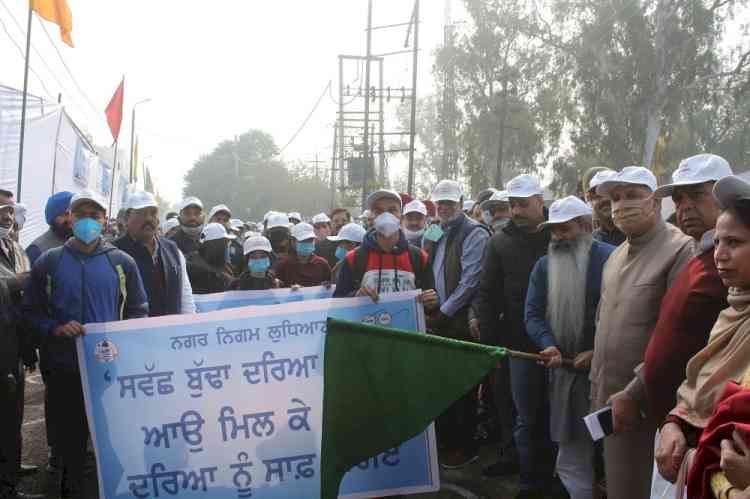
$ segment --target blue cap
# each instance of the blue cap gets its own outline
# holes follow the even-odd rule
[[[72,192],[62,191],[52,195],[48,199],[45,210],[45,217],[48,225],[53,225],[55,219],[69,209],[70,201],[74,194]]]

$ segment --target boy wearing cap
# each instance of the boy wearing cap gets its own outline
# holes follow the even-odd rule
[[[102,239],[102,229],[106,219],[105,203],[93,192],[86,190],[72,197],[70,207],[73,223],[73,237],[62,246],[45,252],[36,262],[24,293],[24,306],[29,320],[47,351],[49,373],[47,382],[49,403],[61,429],[57,443],[72,497],[81,497],[88,429],[75,345],[75,338],[86,333],[83,324],[123,320],[148,316],[148,303],[138,268],[133,258]]]
[[[262,290],[278,288],[280,284],[278,280],[274,278],[270,271],[271,267],[271,259],[272,249],[270,241],[262,235],[248,237],[243,244],[243,250],[245,257],[245,270],[235,283],[234,288],[241,290]]]
[[[196,252],[200,244],[200,237],[204,224],[205,220],[202,201],[196,197],[189,197],[182,201],[178,217],[180,224],[180,228],[172,238],[182,253],[187,257]]]
[[[288,256],[281,258],[274,266],[274,273],[286,287],[300,286],[305,287],[316,286],[331,282],[331,268],[325,260],[314,253],[316,236],[313,226],[307,223],[301,223],[291,228],[291,235],[294,241],[293,249]]]
[[[662,298],[693,254],[693,240],[672,225],[664,223],[660,211],[660,201],[653,196],[657,186],[656,178],[648,169],[631,165],[597,186],[597,193],[612,199],[613,222],[628,238],[613,252],[604,268],[603,283],[594,353],[590,374],[592,406],[593,411],[611,404],[614,433],[604,440],[604,456],[608,495],[609,499],[624,499],[649,496],[654,453],[654,436],[657,424],[647,407],[642,379],[642,370],[635,370],[643,361],[647,344],[658,319]]]
[[[345,225],[341,228],[336,236],[329,236],[328,240],[336,246],[335,255],[337,262],[332,270],[332,282],[336,282],[341,268],[344,264],[347,254],[360,246],[364,238],[366,231],[363,227],[355,223],[350,223]]]
[[[27,247],[26,252],[32,264],[33,264],[40,255],[49,249],[61,246],[65,243],[72,234],[72,223],[70,219],[70,213],[69,209],[70,201],[73,196],[73,192],[61,191],[50,196],[47,201],[45,209],[45,219],[49,227],[47,231],[36,239]]]
[[[227,232],[223,224],[216,223],[209,223],[203,228],[200,238],[200,245],[197,252],[187,256],[187,270],[194,294],[207,294],[223,292],[229,290],[233,284],[235,278],[228,269],[229,255],[229,242],[237,237]]]
[[[126,211],[126,232],[113,242],[115,246],[128,254],[136,261],[149,302],[149,316],[154,317],[167,315],[196,313],[192,289],[187,270],[187,264],[184,256],[175,243],[158,234],[159,220],[159,210],[157,201],[151,193],[143,191],[132,192],[128,200]]]
[[[402,222],[402,228],[409,244],[413,245],[417,247],[422,247],[422,240],[427,224],[427,209],[424,203],[418,200],[414,200],[404,206]]]
[[[686,365],[691,357],[707,345],[710,331],[720,311],[728,307],[727,298],[728,291],[719,277],[714,257],[714,230],[720,209],[718,202],[711,192],[717,181],[732,175],[731,167],[723,158],[709,154],[701,154],[683,160],[672,176],[674,182],[657,189],[655,195],[659,197],[671,196],[677,209],[677,222],[682,231],[693,238],[697,244],[696,256],[692,258],[670,287],[662,300],[658,321],[651,335],[644,359],[643,378],[649,411],[657,421],[663,420],[676,403],[676,390],[685,377]]]
[[[548,253],[537,262],[531,274],[525,305],[525,322],[527,334],[531,337],[544,359],[544,366],[550,370],[550,437],[558,444],[556,471],[572,499],[594,499],[594,445],[583,422],[590,409],[588,372],[593,352],[596,312],[600,297],[603,266],[615,247],[594,240],[592,236],[592,209],[578,197],[570,196],[553,203],[550,208],[548,221],[542,224],[550,228],[551,236]],[[563,366],[562,358],[573,360],[573,366]]]

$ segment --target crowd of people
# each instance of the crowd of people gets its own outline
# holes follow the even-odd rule
[[[383,188],[370,194],[357,221],[345,207],[305,219],[300,213],[268,212],[260,223],[241,222],[224,203],[207,209],[197,197],[184,198],[175,212],[162,214],[152,193],[132,192],[115,224],[107,219],[107,204],[91,191],[56,193],[48,199],[44,213],[49,229],[24,249],[17,243],[25,215],[11,192],[0,190],[0,412],[0,499],[43,497],[18,490],[19,478],[37,470],[21,462],[25,372],[39,368],[45,385],[45,418],[50,470],[60,472],[62,497],[82,498],[89,434],[74,341],[89,323],[195,313],[193,294],[335,285],[334,298],[364,296],[376,301],[385,293],[419,290],[429,334],[498,346],[536,355],[536,361],[512,356],[499,365],[491,377],[453,403],[437,420],[441,467],[458,470],[478,460],[478,415],[489,407],[497,424],[497,461],[483,467],[487,477],[520,475],[518,498],[649,498],[655,478],[675,483],[675,497],[750,499],[750,185],[734,175],[729,164],[717,155],[703,154],[682,160],[670,183],[659,187],[653,173],[644,167],[592,168],[581,178],[583,194],[546,202],[539,177],[521,174],[498,189],[486,189],[469,201],[458,181],[441,180],[424,201]],[[611,408],[611,434],[598,443],[593,440],[582,418],[603,408]],[[663,198],[672,198],[676,211],[673,221],[662,218]]]

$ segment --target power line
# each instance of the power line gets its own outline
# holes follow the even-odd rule
[[[26,56],[24,51],[20,45],[18,44],[9,31],[4,21],[0,17],[0,25],[8,37],[18,50],[22,60],[26,61]],[[50,99],[54,101],[54,98],[42,79],[36,71],[29,64],[29,70],[35,75],[42,87],[44,91]]]
[[[329,81],[317,100],[314,106],[292,137],[279,151],[279,155],[296,139],[299,134],[304,128],[316,110],[328,91],[332,84],[331,79]]]

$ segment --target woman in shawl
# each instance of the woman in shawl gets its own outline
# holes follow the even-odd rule
[[[662,476],[673,482],[677,479],[678,491],[685,482],[693,454],[692,450],[697,446],[703,430],[709,425],[716,408],[728,383],[738,383],[740,389],[750,389],[750,185],[735,177],[728,177],[717,182],[713,191],[723,210],[717,222],[715,237],[715,259],[720,278],[729,289],[728,300],[730,307],[721,312],[711,332],[708,344],[689,361],[686,371],[686,379],[677,391],[677,404],[664,422],[656,452],[657,465]],[[732,470],[719,468],[710,474],[708,488],[716,499],[733,499],[746,496],[744,490],[750,488],[750,455],[738,464],[748,469]],[[742,454],[736,442],[722,440],[721,449]],[[749,434],[743,436],[746,442],[750,441]],[[689,495],[695,498],[694,491],[689,490]]]

